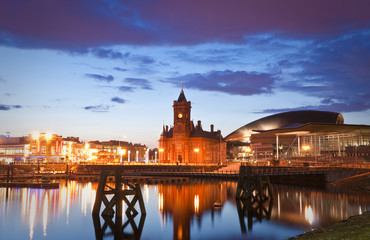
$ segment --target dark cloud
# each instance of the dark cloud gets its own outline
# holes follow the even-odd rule
[[[94,48],[92,50],[91,48],[91,53],[95,56],[100,58],[117,59],[124,59],[128,57],[129,57],[130,53],[126,52],[127,53],[122,53],[118,51],[116,51],[112,49]]]
[[[114,70],[122,72],[126,72],[127,70],[128,69],[117,67],[115,67]]]
[[[8,111],[12,109],[19,109],[23,107],[20,105],[8,105],[0,104],[0,111]]]
[[[91,74],[85,74],[86,77],[92,78],[98,81],[104,81],[108,83],[112,82],[114,79],[115,78],[111,75],[107,75]]]
[[[369,82],[370,70],[369,64],[370,60],[370,31],[360,31],[349,34],[340,35],[335,38],[321,41],[316,41],[307,46],[306,53],[304,58],[298,54],[294,57],[290,56],[288,68],[295,69],[300,69],[288,75],[289,81],[279,82],[279,88],[285,90],[301,93],[308,96],[314,96],[321,99],[321,104],[313,107],[320,110],[329,110],[332,108],[340,112],[364,111],[370,109],[370,80]]]
[[[189,74],[181,76],[175,78],[167,79],[166,81],[178,86],[182,80],[187,88],[211,91],[223,92],[228,94],[237,95],[250,95],[267,93],[271,93],[274,82],[274,76],[264,73],[259,73],[253,72],[249,73],[244,71],[236,71],[227,70],[223,71],[213,71],[203,74],[197,73]]]
[[[118,97],[114,97],[110,100],[113,102],[120,103],[121,104],[126,103],[126,100]]]
[[[122,44],[138,45],[151,44],[195,44],[207,42],[243,42],[246,35],[257,34],[264,32],[273,32],[288,36],[310,37],[314,35],[328,35],[343,32],[349,29],[362,29],[369,28],[370,14],[368,14],[369,2],[365,0],[351,1],[324,1],[320,0],[302,1],[291,0],[273,1],[268,0],[250,1],[241,0],[233,1],[216,1],[212,0],[196,1],[173,1],[169,0],[155,1],[135,1],[75,0],[53,1],[46,4],[42,1],[30,0],[25,2],[13,1],[4,1],[0,10],[0,44],[25,48],[45,48],[81,51],[85,48]],[[99,51],[96,55],[115,59],[123,57],[119,53]]]
[[[130,84],[131,85],[136,86],[142,89],[149,90],[153,90],[153,89],[149,80],[140,78],[125,78],[124,80],[125,82]]]
[[[108,112],[111,106],[107,105],[95,105],[93,106],[87,106],[83,108],[86,110],[90,110],[94,112]]]
[[[124,92],[132,92],[136,89],[133,87],[125,86],[122,86],[118,87],[119,91]]]
[[[155,59],[149,56],[141,55],[134,55],[130,58],[134,61],[138,62],[138,63],[146,65],[155,63]]]

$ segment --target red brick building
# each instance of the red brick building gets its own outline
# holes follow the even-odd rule
[[[173,106],[174,118],[173,127],[163,126],[163,131],[159,140],[159,161],[162,163],[187,163],[198,164],[196,163],[220,164],[226,160],[226,143],[223,138],[220,130],[214,132],[214,126],[210,125],[210,131],[204,131],[201,125],[201,121],[199,121],[195,127],[194,124],[190,119],[191,111],[191,102],[187,100],[182,89],[178,99]]]

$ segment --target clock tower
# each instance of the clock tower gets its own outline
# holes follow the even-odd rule
[[[186,100],[186,98],[182,89],[181,92],[177,101],[174,101],[173,110],[174,108],[174,123],[173,134],[174,138],[179,139],[184,138],[188,138],[190,137],[191,129],[190,112],[191,114],[191,102]]]

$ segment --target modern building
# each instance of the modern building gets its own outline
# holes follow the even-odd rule
[[[229,157],[241,159],[241,156],[245,156],[248,149],[247,159],[262,160],[301,158],[310,158],[319,161],[323,161],[335,159],[348,160],[366,160],[370,158],[370,126],[366,125],[362,125],[344,124],[344,119],[342,114],[333,112],[308,110],[306,111],[295,111],[276,114],[249,123],[236,130],[227,136]]]
[[[187,100],[182,89],[178,99],[179,100],[173,102],[173,127],[163,126],[163,130],[159,140],[159,161],[162,163],[180,163],[203,164],[205,163],[210,164],[220,164],[226,160],[226,143],[223,138],[220,130],[215,131],[213,125],[210,126],[210,131],[206,131],[202,129],[201,121],[198,121],[196,127],[191,119],[191,102]]]

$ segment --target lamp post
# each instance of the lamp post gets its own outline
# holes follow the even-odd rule
[[[195,148],[194,151],[196,155],[196,161],[194,162],[198,163],[198,158],[199,148]]]
[[[303,149],[305,153],[305,157],[307,157],[307,152],[310,150],[310,146],[308,145],[303,145],[302,148]]]
[[[163,156],[164,150],[163,148],[159,148],[158,152],[159,150],[159,161],[161,161],[161,158],[163,162],[164,158],[164,154]]]
[[[120,162],[122,165],[123,160],[122,162],[122,155],[125,155],[126,153],[126,149],[121,149],[120,152]]]

